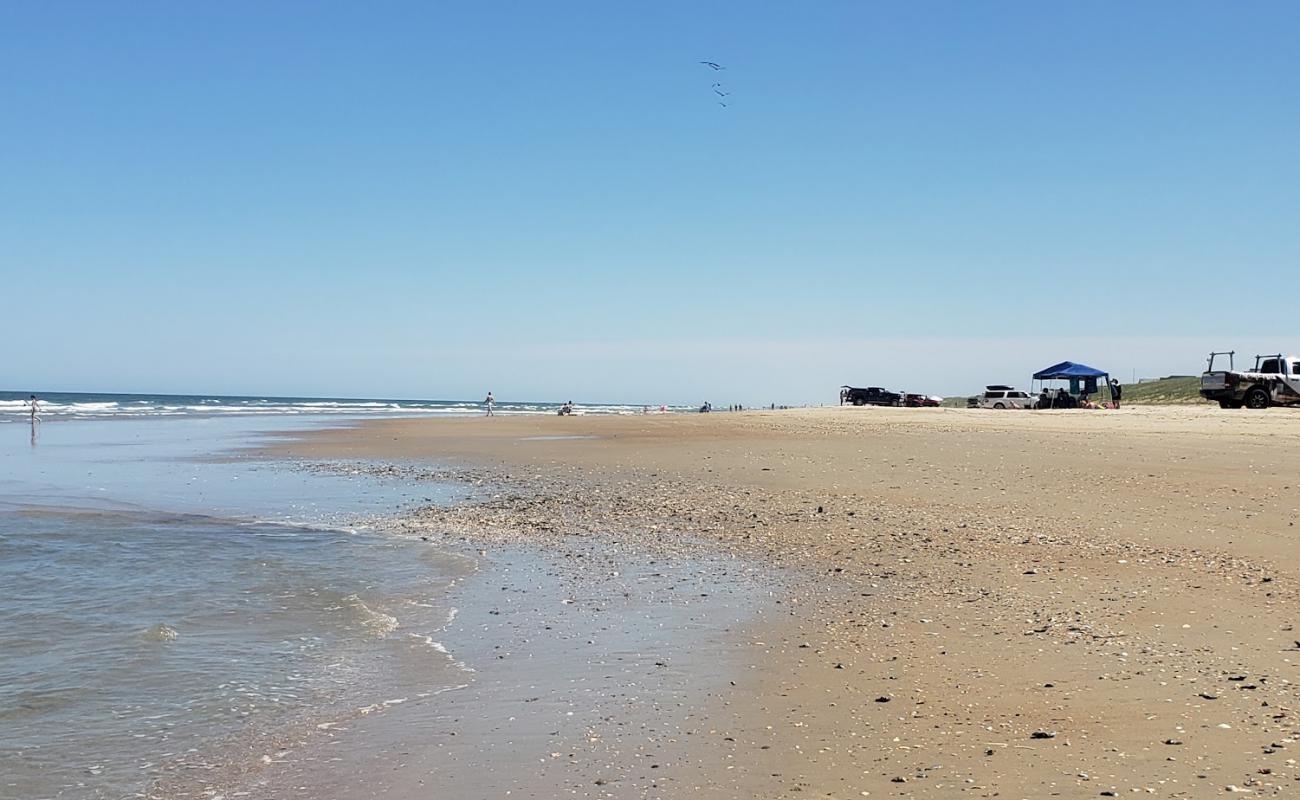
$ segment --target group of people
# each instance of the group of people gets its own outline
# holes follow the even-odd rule
[[[486,416],[494,416],[496,402],[493,393],[489,390],[483,402],[486,408]],[[565,402],[557,411],[557,414],[561,416],[568,416],[574,413],[575,406],[572,400]]]
[[[486,416],[494,416],[496,403],[493,393],[489,390],[483,403],[486,409]],[[574,414],[575,404],[570,400],[563,405],[556,411],[559,416],[568,416]],[[711,403],[706,401],[699,409],[700,413],[707,413],[713,410]],[[738,404],[729,406],[728,411],[743,411],[745,406]],[[773,403],[771,407],[774,411],[778,408],[787,408],[787,406],[779,406]],[[668,409],[666,405],[661,405],[658,410],[665,413]],[[650,408],[645,406],[642,413],[650,413]],[[34,408],[35,399],[33,395],[32,401]]]
[[[1057,389],[1050,392],[1045,386],[1042,390],[1035,405],[1035,409],[1071,409],[1075,408],[1094,409],[1106,407],[1105,404],[1094,402],[1088,388],[1095,390],[1096,386],[1094,381],[1091,387],[1086,386],[1077,398],[1064,389]],[[1116,378],[1111,378],[1109,385],[1111,397],[1110,408],[1119,409],[1121,404],[1122,387]]]
[[[1067,391],[1063,389],[1050,390],[1043,388],[1034,407],[1039,410],[1052,409],[1070,409],[1081,407],[1081,403],[1086,402],[1087,394],[1081,394],[1078,400]]]
[[[744,411],[745,407],[740,404],[730,404],[727,410],[730,412],[735,412]],[[711,403],[706,401],[699,409],[700,413],[707,413],[713,410]],[[774,411],[777,407],[774,403],[771,407]]]

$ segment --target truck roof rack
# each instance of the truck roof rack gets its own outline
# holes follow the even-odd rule
[[[1213,371],[1214,359],[1219,356],[1227,355],[1229,359],[1229,372],[1235,369],[1234,361],[1235,355],[1235,351],[1212,351],[1208,357],[1207,372]]]

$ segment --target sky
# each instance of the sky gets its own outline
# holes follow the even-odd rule
[[[1069,358],[1125,378],[1198,373],[1209,350],[1299,351],[1300,243],[1300,5],[1293,2],[994,3],[506,2],[15,2],[0,3],[0,282],[7,338],[0,389],[455,398],[691,403],[835,402],[839,384],[878,385],[933,394],[970,394],[986,383],[1028,384],[1033,370]]]

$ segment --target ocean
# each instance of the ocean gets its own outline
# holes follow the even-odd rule
[[[386,416],[461,416],[485,413],[485,407],[481,401],[451,400],[417,400],[199,395],[72,393],[36,393],[42,419],[89,419],[146,417],[240,416],[336,416],[363,417]],[[0,422],[27,421],[30,413],[27,401],[32,392],[0,392]],[[574,414],[634,414],[648,410],[663,411],[695,410],[679,407],[614,404],[574,404]],[[562,403],[500,400],[495,404],[495,414],[555,414]]]
[[[0,799],[144,797],[159,781],[229,769],[275,750],[275,742],[465,685],[470,675],[438,639],[456,614],[447,592],[477,566],[470,557],[377,531],[374,522],[411,505],[449,501],[457,487],[403,484],[348,471],[319,473],[239,454],[275,433],[330,425],[373,413],[454,413],[450,402],[376,412],[357,401],[97,395],[48,395],[37,426],[6,405],[11,424],[0,424]],[[321,412],[330,403],[353,403],[347,414]]]

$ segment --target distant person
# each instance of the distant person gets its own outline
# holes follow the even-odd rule
[[[572,415],[574,407],[573,401],[568,401],[557,411],[558,415],[565,416]]]
[[[1043,388],[1038,399],[1037,408],[1040,409],[1050,409],[1051,405],[1051,401],[1047,389]]]
[[[495,399],[492,392],[489,390],[484,402],[486,406],[486,416],[493,416],[494,412]]]
[[[1120,408],[1122,392],[1122,388],[1119,382],[1116,378],[1111,378],[1110,386],[1113,402],[1113,406],[1116,410]]]
[[[841,389],[839,396],[839,400],[841,406],[845,404],[848,398],[848,394],[849,394],[847,389]]]
[[[39,402],[37,397],[33,394],[32,394],[27,402],[30,408],[30,419],[32,424],[34,425],[40,422],[39,411]]]

